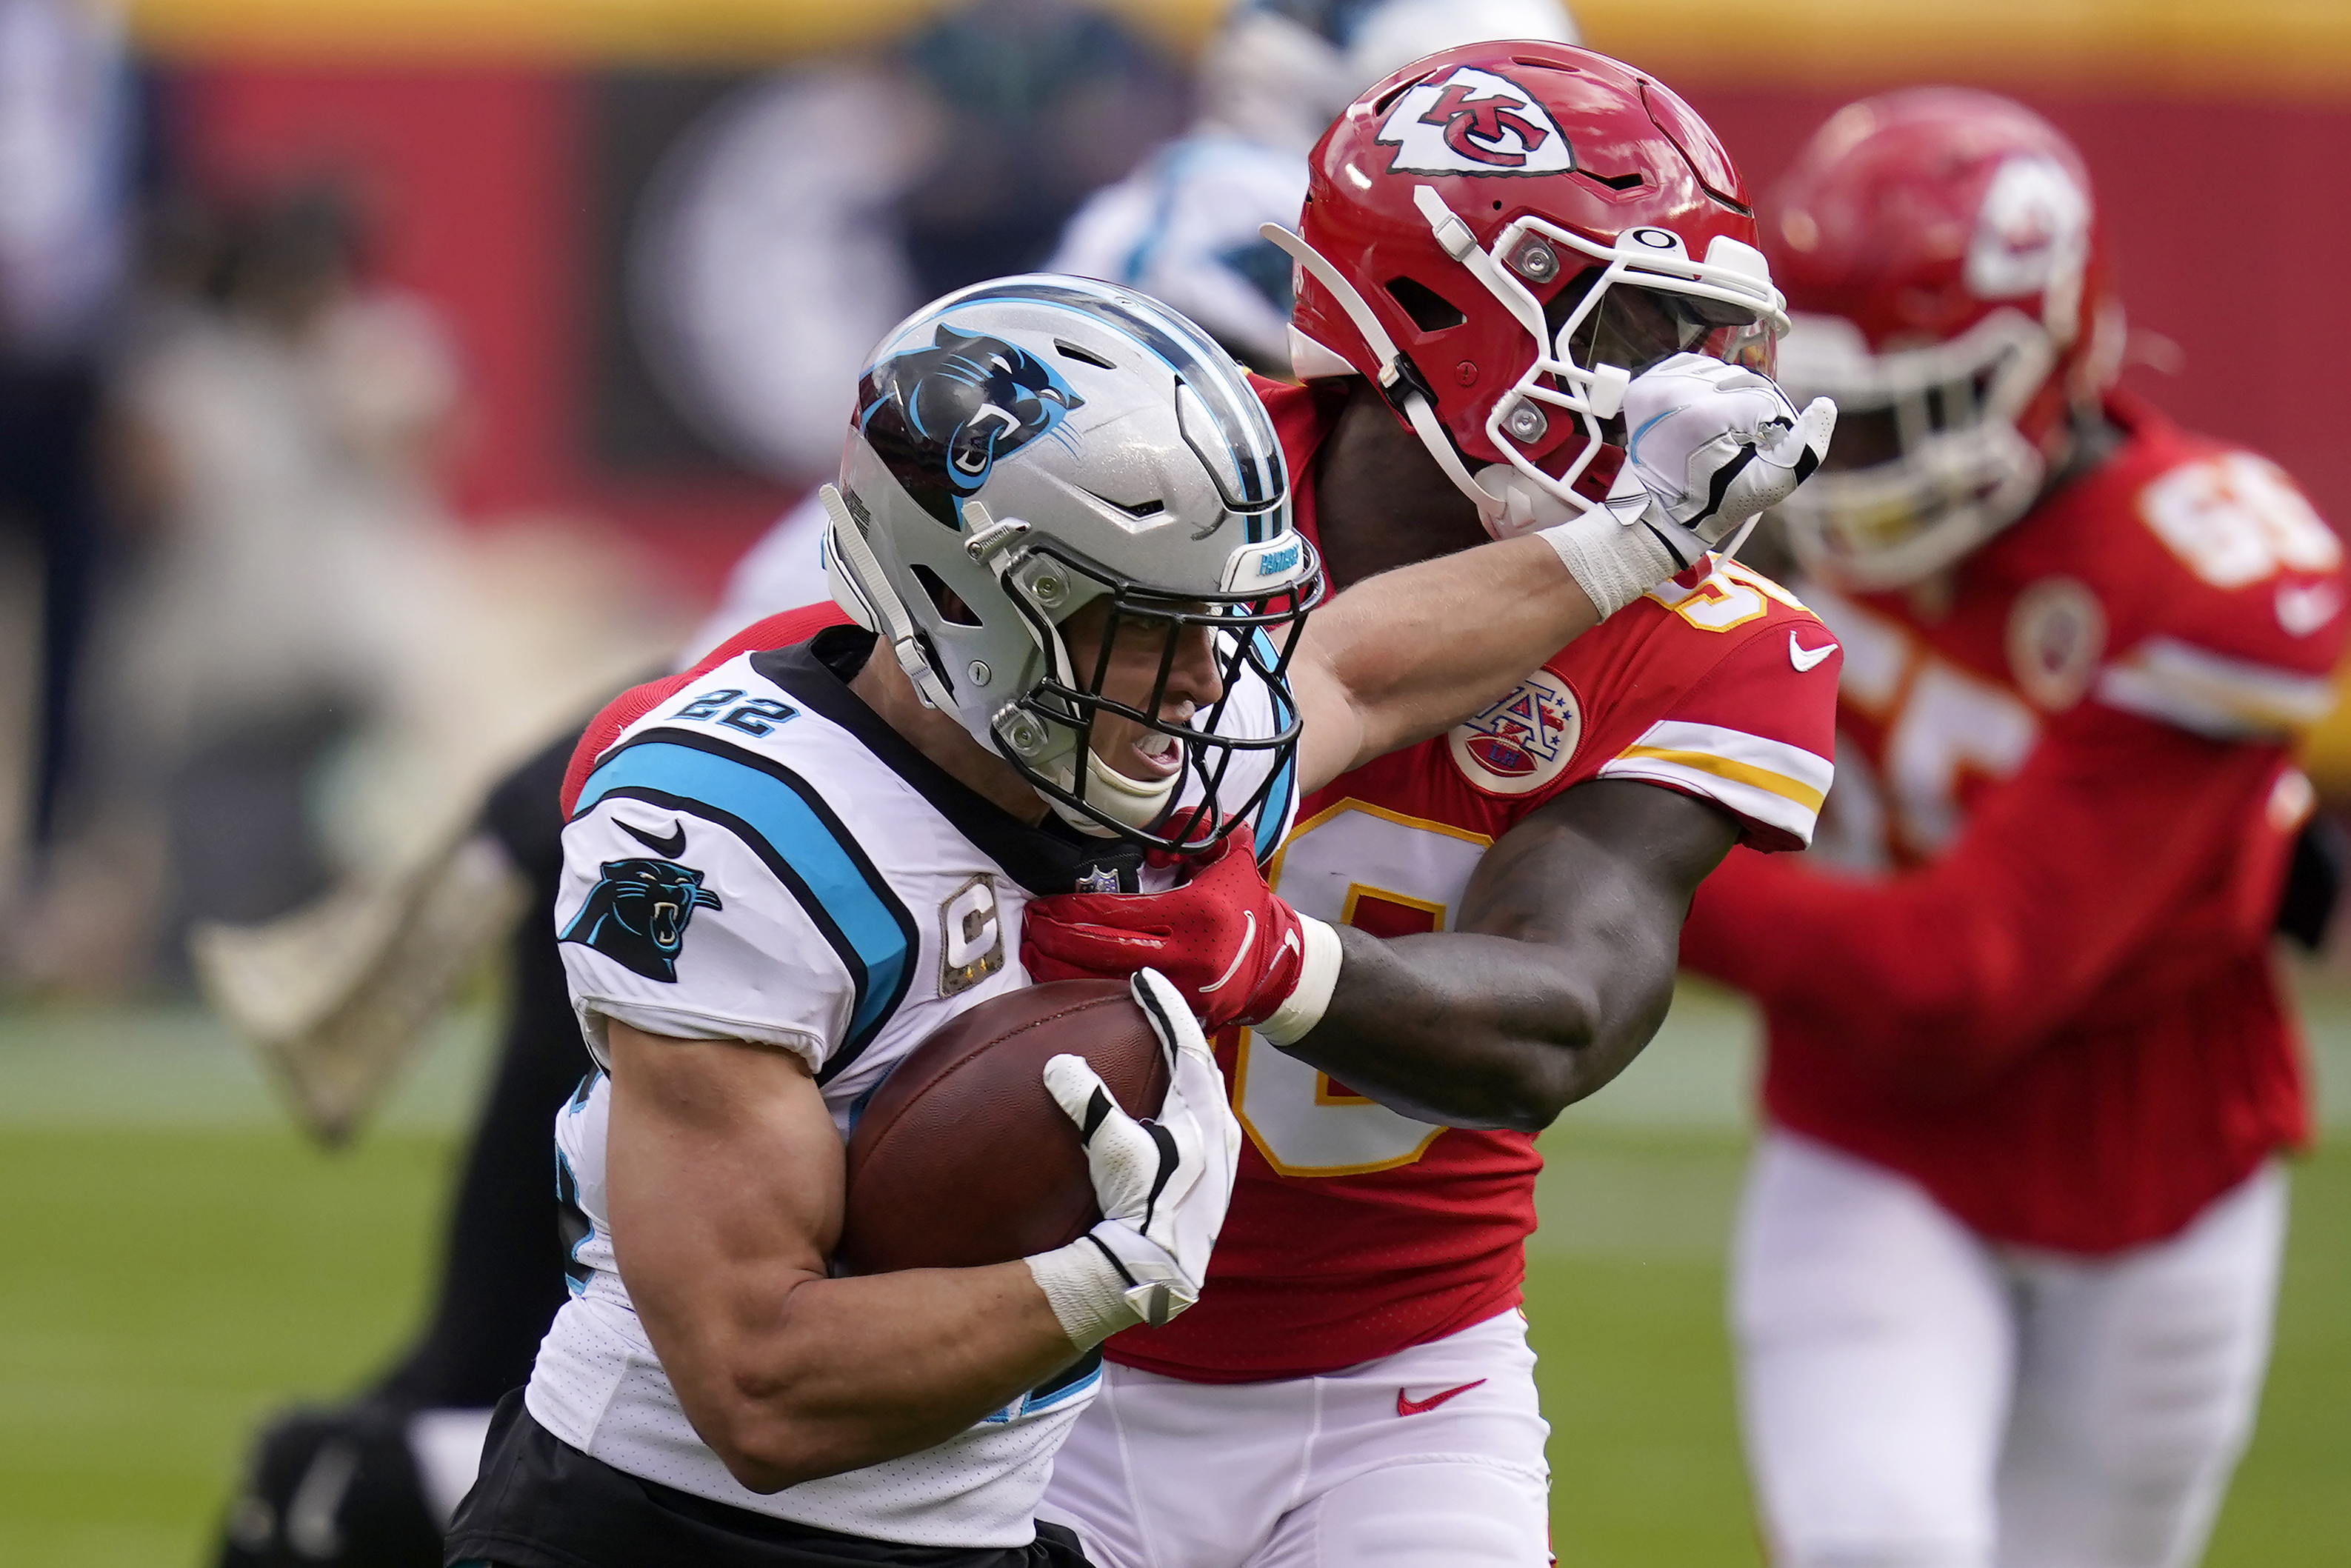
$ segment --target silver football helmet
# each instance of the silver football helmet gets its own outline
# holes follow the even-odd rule
[[[1296,628],[1322,591],[1319,559],[1291,523],[1287,466],[1270,419],[1238,365],[1198,328],[1145,296],[1081,278],[1033,274],[973,286],[921,309],[882,340],[862,376],[837,488],[826,486],[828,571],[841,607],[883,640],[923,698],[1006,758],[1065,821],[1091,833],[1180,852],[1204,848],[1261,803],[1294,752],[1300,727],[1283,682]],[[1104,765],[1090,744],[1096,716],[1113,713],[1172,738],[1184,764],[1165,779],[1137,779]],[[1185,723],[1158,713],[1181,635],[1198,625],[1213,633],[1223,695]],[[1100,690],[1122,625],[1156,625],[1164,639],[1156,685],[1141,708],[1116,702]],[[1111,601],[1100,658],[1078,669],[1060,629],[1074,614],[1106,596]]]

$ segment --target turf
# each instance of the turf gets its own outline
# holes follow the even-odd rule
[[[480,1046],[442,1051],[383,1126],[345,1155],[321,1155],[282,1127],[252,1071],[218,1040],[137,1019],[39,1019],[0,1014],[0,1563],[63,1568],[192,1568],[200,1563],[253,1421],[287,1399],[333,1397],[380,1366],[415,1322],[433,1265],[433,1238]],[[1736,1047],[1686,1020],[1674,1050],[1547,1135],[1542,1228],[1531,1249],[1530,1306],[1552,1438],[1555,1541],[1563,1563],[1740,1568],[1759,1562],[1735,1436],[1721,1312],[1721,1249],[1742,1156]],[[2208,1560],[2218,1568],[2340,1564],[2351,1552],[2351,1150],[2328,1148],[2300,1169],[2278,1343],[2263,1417]]]
[[[1554,1548],[1562,1563],[1751,1568],[1761,1561],[1739,1455],[1722,1312],[1724,1279],[1719,1241],[1728,1228],[1741,1150],[1736,1137],[1600,1128],[1555,1138],[1542,1190],[1545,1228],[1530,1251],[1529,1310],[1552,1441]],[[2298,1164],[2276,1345],[2260,1422],[2206,1557],[2207,1568],[2336,1568],[2351,1556],[2351,1147],[2337,1143]]]
[[[392,1352],[418,1312],[450,1149],[446,1135],[384,1134],[331,1160],[299,1145],[291,1131],[14,1129],[0,1132],[0,1245],[7,1260],[0,1315],[0,1563],[73,1568],[178,1568],[197,1563],[255,1418],[292,1396],[329,1396],[350,1385]]]

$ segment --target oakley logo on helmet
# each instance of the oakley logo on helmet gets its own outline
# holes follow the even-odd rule
[[[1573,169],[1572,148],[1546,109],[1517,84],[1497,74],[1465,67],[1455,70],[1441,83],[1426,80],[1413,86],[1396,101],[1376,140],[1397,148],[1390,172],[1435,175],[1548,175]]]
[[[1982,299],[2021,298],[2044,292],[2062,277],[2079,268],[2087,254],[2090,211],[2087,194],[2056,160],[2043,156],[2018,156],[2003,161],[1985,191],[1967,255],[1965,273],[1969,291]]]
[[[996,462],[1051,431],[1083,402],[1052,369],[1028,352],[998,338],[960,332],[943,323],[936,328],[932,347],[894,355],[870,367],[861,381],[858,424],[893,475],[925,511],[951,528],[958,528],[956,504],[981,489]]]

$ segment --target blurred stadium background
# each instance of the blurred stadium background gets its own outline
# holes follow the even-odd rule
[[[838,410],[792,401],[922,297],[1040,258],[1075,201],[1184,122],[1187,65],[1218,0],[1123,0],[1081,26],[1047,0],[998,0],[959,16],[920,0],[142,0],[91,17],[65,54],[28,46],[46,0],[0,0],[0,72],[17,71],[0,112],[0,239],[63,232],[39,289],[13,277],[0,465],[92,442],[98,493],[35,518],[17,479],[0,510],[0,1562],[81,1565],[194,1563],[255,1417],[292,1396],[333,1396],[371,1373],[416,1318],[453,1152],[473,1110],[496,998],[475,994],[355,1148],[322,1155],[288,1124],[257,1069],[187,995],[179,936],[196,918],[262,918],[434,834],[543,728],[665,655],[741,550],[831,459]],[[2338,357],[2350,334],[2350,9],[2336,0],[1983,0],[1966,7],[1890,7],[1863,0],[1586,0],[1573,7],[1590,44],[1659,73],[1700,108],[1761,190],[1829,110],[1861,92],[1922,78],[1979,83],[2024,98],[2077,140],[2097,182],[2135,329],[2133,384],[2179,418],[2276,456],[2337,520],[2351,517]],[[1719,1261],[1746,1126],[1747,1018],[1727,1000],[1692,990],[1636,1071],[1552,1133],[1530,1301],[1554,1431],[1555,1539],[1563,1562],[1681,1564],[1757,1562],[1730,1417]],[[2268,1403],[2210,1561],[2287,1566],[2351,1559],[2351,1159],[2324,1146],[2304,1164]],[[2351,981],[2331,962],[2302,972],[2329,1134],[2351,1124]],[[42,794],[44,627],[85,613],[71,766]],[[2351,809],[2351,716],[2314,738],[2311,768],[2331,806]],[[731,266],[746,227],[799,287],[784,308]],[[780,141],[836,150],[797,184],[760,152]],[[452,724],[444,694],[487,669],[500,696]],[[76,436],[44,435],[27,410],[60,409]]]

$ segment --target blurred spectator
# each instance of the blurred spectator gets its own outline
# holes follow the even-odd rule
[[[0,0],[0,528],[26,535],[39,563],[37,669],[30,735],[26,835],[37,864],[56,830],[59,789],[69,759],[76,680],[100,552],[101,525],[94,461],[101,403],[99,361],[121,269],[130,95],[116,16],[108,6],[72,0]]]
[[[481,788],[563,713],[618,682],[672,636],[672,607],[649,579],[577,525],[461,532],[439,500],[437,462],[463,410],[463,373],[438,318],[423,299],[364,281],[354,215],[333,186],[320,183],[213,207],[185,196],[159,209],[150,291],[120,352],[112,395],[141,526],[106,610],[105,655],[89,680],[88,820],[62,844],[43,908],[16,933],[14,965],[30,979],[89,988],[180,972],[186,933],[206,921],[262,921],[313,900],[337,878],[391,882],[471,820]],[[331,966],[314,955],[304,983],[332,985]]]
[[[448,604],[451,570],[426,460],[458,397],[458,372],[435,320],[418,301],[359,288],[350,214],[323,188],[258,204],[234,221],[202,294],[165,304],[125,371],[121,402],[156,475],[157,536],[124,604],[110,715],[104,729],[115,782],[162,790],[173,881],[172,932],[193,918],[256,919],[281,912],[322,889],[331,858],[319,813],[310,809],[329,749],[399,706],[418,643]]]
[[[758,471],[793,482],[827,471],[835,461],[855,377],[868,347],[915,304],[957,287],[1040,265],[1076,204],[1181,124],[1185,90],[1180,74],[1113,19],[1060,0],[985,0],[941,18],[883,60],[833,62],[765,78],[719,103],[671,152],[638,216],[632,264],[634,328],[665,394],[708,439]]]

